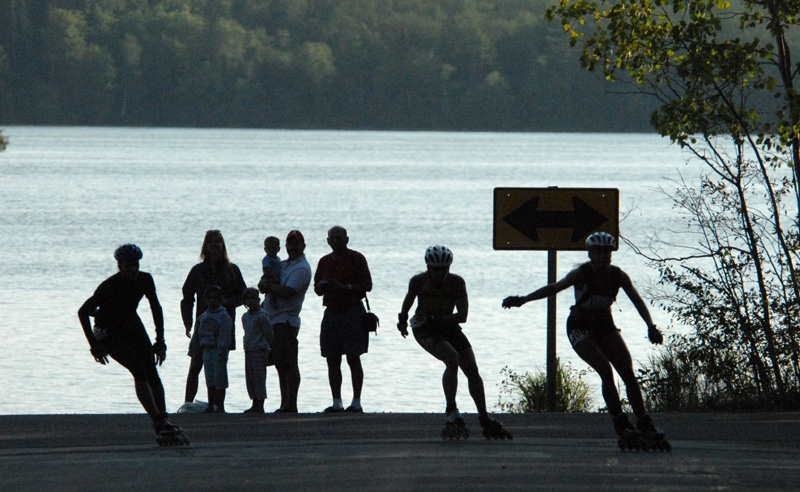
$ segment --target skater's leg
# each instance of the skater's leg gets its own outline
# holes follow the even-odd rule
[[[364,374],[362,365],[360,360],[360,356],[348,356],[347,359],[351,374],[351,378],[353,389],[353,400],[360,400],[363,386]]]
[[[187,377],[184,402],[194,402],[198,390],[199,382],[199,375],[203,368],[203,355],[202,350],[200,350],[191,357],[189,371]]]
[[[459,352],[459,366],[464,373],[468,380],[468,386],[470,394],[476,406],[479,415],[483,415],[487,413],[486,406],[484,384],[478,368],[474,353],[472,348],[467,348]]]
[[[641,390],[633,369],[632,359],[629,351],[622,337],[617,330],[604,336],[600,341],[603,351],[626,386],[626,392],[631,406],[636,416],[641,417],[646,414]]]
[[[159,376],[155,374],[155,377],[150,380],[149,384],[154,400],[156,407],[161,415],[166,413],[165,391],[161,380]]]
[[[622,410],[621,402],[619,396],[614,380],[613,371],[612,367],[604,353],[592,339],[588,338],[576,344],[573,348],[580,358],[588,364],[597,372],[601,379],[602,387],[602,395],[610,414],[614,416],[621,414]]]
[[[341,400],[341,389],[343,377],[341,370],[341,363],[342,359],[340,354],[339,356],[333,356],[326,358],[328,373],[328,378],[332,396],[334,400]]]
[[[433,346],[430,352],[435,357],[443,362],[446,367],[442,377],[442,385],[445,396],[447,408],[456,408],[456,399],[458,384],[458,372],[459,356],[457,351],[447,342],[441,341]]]
[[[158,407],[155,397],[154,397],[151,385],[145,380],[135,380],[135,388],[137,397],[145,411],[151,418],[154,421],[158,420],[162,415],[162,413]]]
[[[166,414],[164,392],[153,357],[152,346],[148,344],[137,344],[115,343],[108,346],[108,355],[129,371],[134,380],[135,390],[137,397],[146,413],[155,421]]]

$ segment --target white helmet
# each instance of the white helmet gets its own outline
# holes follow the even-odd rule
[[[438,245],[433,246],[429,246],[426,251],[425,256],[425,261],[427,266],[438,267],[442,267],[451,266],[453,259],[453,255],[450,249],[444,246]]]
[[[605,232],[597,232],[592,234],[588,237],[586,241],[586,245],[587,249],[591,249],[595,248],[599,249],[612,250],[616,249],[617,244],[615,239],[612,235]]]

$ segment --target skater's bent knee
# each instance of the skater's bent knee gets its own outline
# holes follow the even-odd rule
[[[441,359],[443,363],[447,366],[448,369],[453,369],[457,370],[459,366],[459,360],[457,356],[453,356],[451,357],[446,357]]]

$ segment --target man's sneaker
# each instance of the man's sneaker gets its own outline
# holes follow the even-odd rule
[[[352,413],[363,413],[363,408],[361,407],[355,407],[351,405],[352,406],[348,406],[345,410],[345,412]]]
[[[346,410],[342,407],[329,406],[331,407],[327,407],[324,411],[324,413],[338,413],[343,412]]]

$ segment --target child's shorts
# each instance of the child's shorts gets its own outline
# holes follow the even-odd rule
[[[206,382],[208,388],[224,389],[228,388],[228,375],[227,370],[228,352],[226,349],[221,355],[216,347],[204,347],[203,352],[204,371]]]

